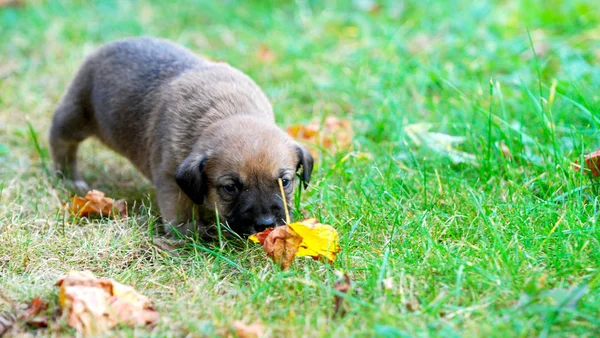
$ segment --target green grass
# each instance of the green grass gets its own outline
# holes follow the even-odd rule
[[[594,0],[508,1],[382,1],[379,11],[367,11],[350,1],[262,1],[252,4],[246,1],[199,1],[187,3],[105,1],[92,4],[81,1],[31,1],[21,8],[0,8],[0,289],[3,296],[23,303],[38,295],[56,304],[56,280],[68,270],[87,270],[131,285],[153,299],[163,318],[155,328],[115,329],[112,334],[126,336],[215,336],[227,333],[233,320],[263,321],[269,336],[342,337],[349,336],[597,336],[600,332],[600,231],[598,224],[600,182],[570,169],[570,163],[600,146],[600,3]],[[335,226],[340,231],[342,252],[331,266],[299,258],[288,271],[278,271],[258,247],[237,240],[218,243],[190,242],[178,256],[154,248],[152,240],[158,214],[152,186],[125,161],[94,141],[87,141],[80,152],[82,173],[93,187],[129,201],[134,215],[126,220],[74,220],[64,215],[61,206],[72,194],[44,170],[49,166],[47,135],[53,109],[82,59],[100,44],[131,35],[156,35],[176,41],[203,55],[229,62],[253,77],[272,100],[279,125],[285,126],[333,115],[349,118],[355,127],[354,151],[374,154],[374,160],[359,156],[322,154],[311,187],[301,198],[302,213]],[[432,131],[466,138],[455,148],[475,155],[475,160],[456,164],[442,151],[414,143],[405,127],[430,122]],[[347,299],[347,315],[333,316],[333,286],[343,271],[353,279],[354,291]],[[61,321],[39,334],[69,335],[73,332]],[[265,63],[257,53],[264,44],[278,57]],[[499,147],[502,140],[514,157],[506,160]],[[568,304],[568,296],[581,297],[575,304]],[[552,82],[556,81],[554,100],[550,101]]]

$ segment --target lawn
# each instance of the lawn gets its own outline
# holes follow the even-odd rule
[[[119,336],[226,336],[233,321],[263,322],[268,337],[422,336],[598,336],[600,332],[600,181],[571,168],[571,163],[600,147],[600,2],[595,0],[449,1],[197,1],[186,3],[163,1],[25,1],[25,6],[0,8],[0,295],[15,302],[27,302],[38,295],[54,306],[57,302],[57,279],[70,270],[87,270],[135,287],[154,301],[162,316],[156,327],[114,329],[110,333]],[[101,44],[134,34],[169,38],[209,58],[226,61],[253,77],[273,102],[277,121],[282,127],[332,116],[350,119],[355,132],[352,149],[334,154],[325,149],[317,162],[310,188],[302,194],[300,213],[336,227],[340,234],[342,251],[332,265],[298,258],[289,270],[279,271],[255,244],[232,240],[219,244],[191,240],[174,255],[152,245],[159,219],[153,187],[128,162],[91,139],[80,150],[81,173],[93,187],[129,202],[131,217],[123,220],[71,218],[61,205],[74,194],[50,173],[47,135],[54,107],[82,59]],[[346,315],[334,314],[334,285],[345,272],[352,279],[352,291],[345,299]],[[72,335],[76,332],[59,319],[47,329],[27,331],[39,335]],[[10,310],[10,301],[0,299],[0,312]]]

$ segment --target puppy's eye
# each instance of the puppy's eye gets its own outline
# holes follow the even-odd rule
[[[226,192],[230,194],[233,194],[237,192],[238,190],[237,185],[233,184],[228,184],[223,186],[222,189]]]
[[[284,188],[286,188],[290,186],[291,182],[292,181],[286,178],[282,178],[281,181],[282,179],[282,184]]]

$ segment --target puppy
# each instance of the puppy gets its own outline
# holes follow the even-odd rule
[[[105,45],[86,59],[63,96],[54,115],[49,139],[55,170],[70,179],[79,190],[87,191],[88,187],[77,171],[76,156],[79,143],[94,135],[110,148],[129,159],[155,186],[161,214],[167,233],[174,227],[184,234],[196,233],[209,236],[214,233],[215,216],[217,212],[221,222],[240,235],[246,235],[283,224],[285,219],[284,206],[278,182],[281,178],[288,205],[292,202],[297,173],[303,185],[309,183],[314,160],[309,152],[275,125],[271,104],[256,83],[246,75],[225,63],[212,62],[201,58],[184,48],[165,40],[150,38],[130,38]]]

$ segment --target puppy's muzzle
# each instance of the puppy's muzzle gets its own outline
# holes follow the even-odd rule
[[[268,215],[270,216],[262,216],[255,219],[254,224],[254,229],[256,232],[260,232],[265,230],[267,228],[271,228],[276,226],[276,220],[274,216]]]

